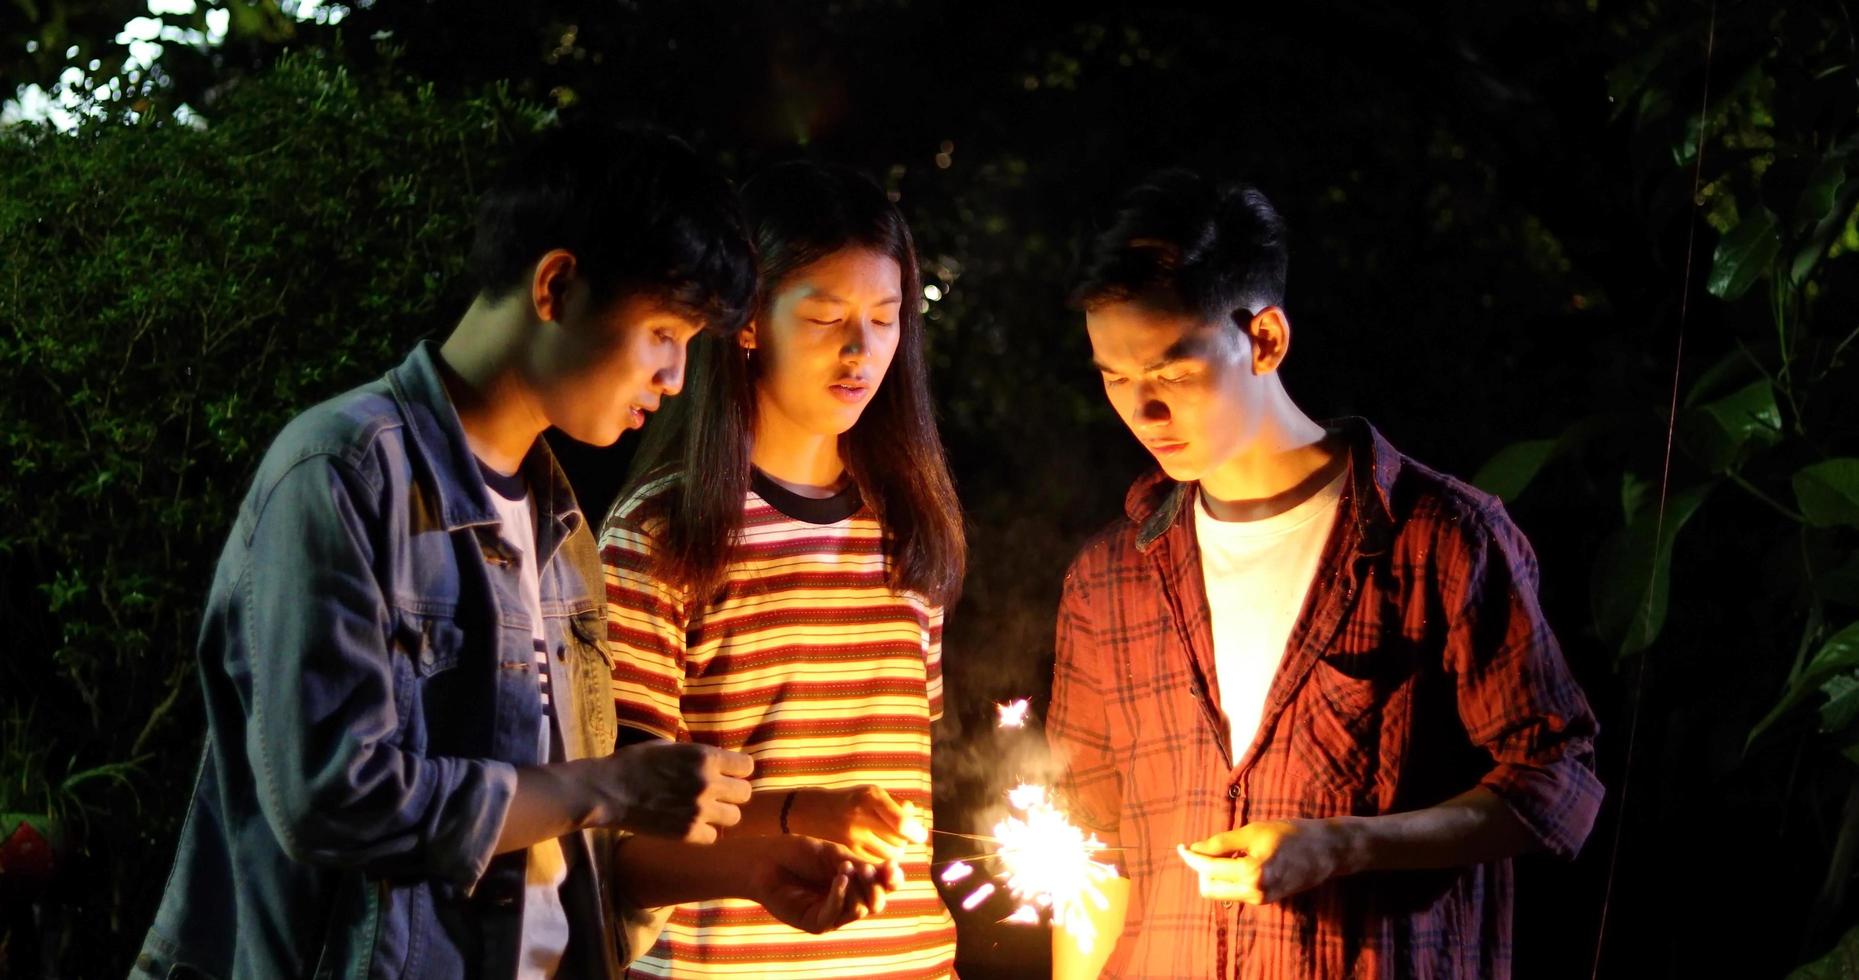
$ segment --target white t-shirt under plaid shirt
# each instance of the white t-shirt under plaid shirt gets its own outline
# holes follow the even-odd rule
[[[676,476],[650,482],[616,508],[599,539],[607,584],[609,635],[615,650],[614,694],[620,723],[664,738],[686,739],[748,753],[757,763],[751,782],[758,796],[800,787],[845,788],[872,783],[931,816],[930,725],[941,713],[941,607],[887,585],[881,526],[851,488],[827,500],[796,496],[758,474],[744,504],[744,529],[732,552],[721,597],[696,607],[654,575],[655,553],[663,531],[664,494],[676,491]],[[752,902],[730,899],[678,907],[656,945],[631,968],[635,977],[931,978],[951,976],[955,947],[954,924],[930,877],[928,844],[912,844],[902,862],[907,882],[881,913],[820,937],[784,925]]]

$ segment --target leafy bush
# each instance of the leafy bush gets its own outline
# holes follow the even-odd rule
[[[1626,401],[1572,425],[1559,437],[1514,444],[1491,458],[1476,482],[1513,499],[1554,459],[1580,462],[1590,512],[1613,514],[1590,576],[1594,630],[1622,664],[1645,671],[1644,657],[1663,661],[1662,678],[1645,687],[1647,711],[1684,751],[1688,773],[1638,774],[1667,786],[1684,779],[1709,787],[1711,824],[1763,827],[1750,841],[1768,853],[1742,884],[1747,894],[1773,895],[1779,933],[1798,961],[1836,946],[1812,971],[1850,962],[1859,931],[1839,935],[1852,922],[1852,882],[1859,865],[1859,440],[1859,287],[1859,90],[1850,30],[1832,30],[1829,9],[1749,5],[1685,23],[1609,74],[1610,98],[1629,131],[1651,226],[1692,225],[1697,254],[1679,387],[1665,353],[1665,394],[1655,413]],[[1691,821],[1698,812],[1654,797],[1634,817],[1647,826]],[[1706,37],[1714,38],[1707,104],[1698,105]],[[1669,487],[1661,450],[1672,447]]]
[[[0,751],[0,811],[50,808],[69,785],[64,809],[90,815],[71,830],[67,865],[39,897],[41,922],[32,926],[20,890],[1,888],[0,969],[111,975],[124,970],[157,902],[201,739],[193,652],[202,595],[252,466],[278,427],[308,405],[380,373],[420,335],[449,324],[469,299],[461,274],[477,185],[514,136],[543,124],[542,114],[496,88],[472,99],[446,99],[389,72],[366,80],[316,57],[294,56],[226,93],[210,127],[113,117],[87,123],[70,135],[32,127],[0,133],[0,463],[0,600],[11,648],[0,681],[12,718]],[[113,779],[72,782],[70,777],[108,766]]]

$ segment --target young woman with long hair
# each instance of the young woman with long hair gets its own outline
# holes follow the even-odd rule
[[[750,901],[719,900],[678,907],[657,944],[633,967],[635,976],[936,977],[951,975],[954,925],[930,878],[931,724],[942,712],[940,659],[943,610],[959,590],[965,557],[961,518],[929,397],[917,260],[907,224],[877,184],[849,170],[809,162],[774,166],[743,186],[744,212],[759,253],[760,290],[749,326],[694,349],[688,393],[650,428],[631,482],[608,516],[601,537],[616,658],[614,690],[621,725],[659,737],[696,740],[752,755],[754,797],[724,836],[798,834],[835,841],[902,880],[878,894],[872,914],[826,937],[787,928]],[[704,860],[701,849],[635,838],[630,875],[676,875],[680,862]]]

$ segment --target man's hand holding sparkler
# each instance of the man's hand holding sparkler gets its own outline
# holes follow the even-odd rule
[[[925,842],[927,830],[911,804],[898,802],[882,788],[874,785],[862,785],[846,789],[803,788],[794,790],[783,830],[838,843],[848,847],[857,860],[877,864],[900,859],[907,844]],[[784,795],[776,791],[767,791],[772,798]]]
[[[1200,891],[1205,898],[1263,904],[1275,903],[1338,877],[1366,872],[1460,867],[1509,858],[1543,846],[1502,799],[1488,788],[1478,787],[1430,807],[1393,814],[1256,822],[1177,849],[1183,860],[1200,875]]]
[[[1281,820],[1257,822],[1176,848],[1182,859],[1198,873],[1201,896],[1209,899],[1244,902],[1255,905],[1274,903],[1327,882],[1344,872],[1345,840],[1324,820]]]

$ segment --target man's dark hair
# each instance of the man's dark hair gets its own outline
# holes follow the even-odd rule
[[[1130,302],[1173,313],[1191,313],[1205,320],[1224,319],[1242,308],[1251,313],[1283,301],[1288,259],[1285,224],[1265,194],[1250,184],[1234,183],[1216,186],[1190,170],[1172,169],[1155,173],[1124,194],[1110,225],[1091,239],[1082,260],[1080,275],[1069,299],[1075,309],[1087,310],[1111,302]]]
[[[565,249],[576,257],[576,274],[589,283],[594,301],[604,306],[626,292],[644,292],[717,330],[734,331],[748,317],[755,290],[754,258],[735,193],[727,180],[677,137],[644,127],[586,123],[547,131],[513,161],[481,200],[468,270],[481,294],[495,301],[526,285],[533,264],[550,250]]]

